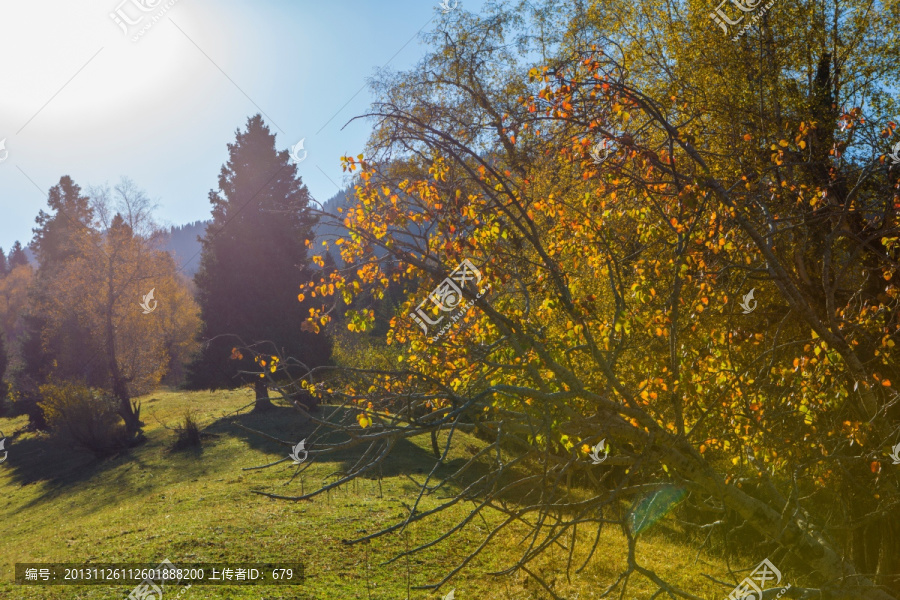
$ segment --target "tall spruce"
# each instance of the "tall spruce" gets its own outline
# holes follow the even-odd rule
[[[307,262],[306,243],[311,238],[315,220],[308,208],[310,196],[287,152],[276,150],[275,137],[258,114],[248,119],[246,131],[237,130],[235,143],[228,144],[229,156],[219,175],[219,190],[209,193],[213,219],[200,241],[203,247],[200,267],[195,277],[203,325],[203,350],[188,370],[188,388],[230,388],[253,382],[256,392],[256,411],[271,407],[265,378],[239,372],[259,370],[247,352],[239,359],[233,359],[232,349],[238,346],[254,346],[262,353],[276,353],[294,358],[311,367],[330,361],[331,346],[324,333],[315,334],[300,328],[309,314],[309,307],[298,301],[299,286],[310,279],[313,271]]]
[[[11,270],[18,266],[25,265],[29,262],[26,254],[20,242],[16,241],[13,245],[7,259],[8,269]]]

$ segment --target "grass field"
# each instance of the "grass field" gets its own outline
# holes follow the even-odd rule
[[[528,600],[550,596],[525,575],[498,578],[485,572],[508,566],[523,541],[511,533],[491,546],[487,553],[437,591],[407,589],[436,582],[480,541],[491,522],[478,519],[464,532],[409,559],[383,564],[398,551],[431,539],[471,507],[459,505],[455,513],[415,524],[406,535],[378,539],[369,544],[348,546],[341,541],[359,536],[404,517],[418,490],[411,478],[419,480],[435,465],[427,437],[397,449],[383,471],[383,480],[364,479],[310,502],[286,502],[251,493],[252,489],[293,496],[313,488],[346,466],[352,455],[314,463],[301,477],[289,482],[295,470],[288,462],[269,469],[244,471],[287,455],[283,447],[239,428],[238,423],[290,440],[302,440],[311,429],[294,409],[282,406],[263,414],[233,413],[253,401],[248,390],[188,393],[164,390],[141,399],[147,442],[124,455],[100,460],[87,453],[60,446],[45,436],[24,432],[26,417],[0,419],[0,428],[6,435],[9,458],[0,468],[0,599],[125,599],[133,586],[21,586],[11,583],[16,562],[176,562],[303,562],[307,577],[301,585],[286,587],[193,586],[178,597],[183,600],[219,599],[374,599],[441,598],[454,588],[456,600]],[[705,556],[695,563],[696,550],[665,535],[664,523],[642,536],[640,563],[701,598],[721,598],[729,593],[699,574],[724,572],[721,566]],[[595,599],[624,565],[624,543],[620,533],[607,528],[602,537],[600,559],[567,583],[563,568],[566,551],[556,548],[535,566],[561,596],[571,600]],[[172,452],[174,433],[163,425],[174,426],[188,407],[195,412],[208,436],[200,449]],[[649,599],[652,590],[636,579],[625,598]],[[482,444],[475,437],[464,440],[449,461],[462,460],[465,446]],[[425,498],[424,509],[436,505],[438,498]],[[589,534],[576,547],[587,546]]]

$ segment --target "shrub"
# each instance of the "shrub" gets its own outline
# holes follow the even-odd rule
[[[183,415],[183,419],[179,425],[175,427],[177,437],[172,450],[180,450],[192,447],[199,447],[201,444],[201,433],[198,424],[190,410],[186,410]]]
[[[27,415],[29,420],[28,429],[32,431],[48,431],[48,426],[42,408],[39,403],[41,398],[37,383],[27,377],[23,376],[16,379],[8,395],[11,404],[8,416]]]
[[[76,383],[50,383],[40,386],[41,405],[48,427],[53,434],[71,439],[75,444],[99,456],[111,454],[127,446],[125,429],[120,416],[117,411],[118,404],[115,399],[107,394]]]

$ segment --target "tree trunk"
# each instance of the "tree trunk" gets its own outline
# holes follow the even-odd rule
[[[255,401],[254,412],[269,410],[275,406],[270,401],[267,384],[264,379],[257,379],[255,382],[255,390],[256,396]]]
[[[437,430],[433,429],[431,432],[431,439],[432,449],[435,456],[440,461],[442,454],[439,447],[437,435]]]
[[[119,402],[119,413],[125,424],[126,441],[130,442],[140,437],[141,423],[136,408],[132,403],[126,382],[118,366],[116,351],[115,327],[113,323],[114,303],[114,273],[112,260],[110,258],[108,280],[108,294],[106,310],[106,339],[107,361],[112,383],[112,392]]]

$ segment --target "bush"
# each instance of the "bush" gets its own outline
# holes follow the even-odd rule
[[[1,380],[0,381],[0,416],[3,416],[6,411],[8,407],[7,398],[8,398],[9,388],[8,384]]]
[[[99,456],[109,455],[127,446],[124,425],[117,411],[118,404],[115,399],[103,392],[92,389],[80,384],[70,383],[51,383],[40,386],[41,405],[49,430],[56,435],[69,438],[77,445]]]
[[[201,444],[201,433],[198,424],[190,410],[186,410],[183,416],[183,420],[175,429],[177,437],[172,450],[180,450],[192,447],[199,447]]]
[[[16,379],[8,395],[11,404],[8,416],[27,415],[29,420],[28,429],[32,431],[48,431],[48,426],[43,411],[39,403],[41,399],[38,384],[29,378],[24,376]]]

